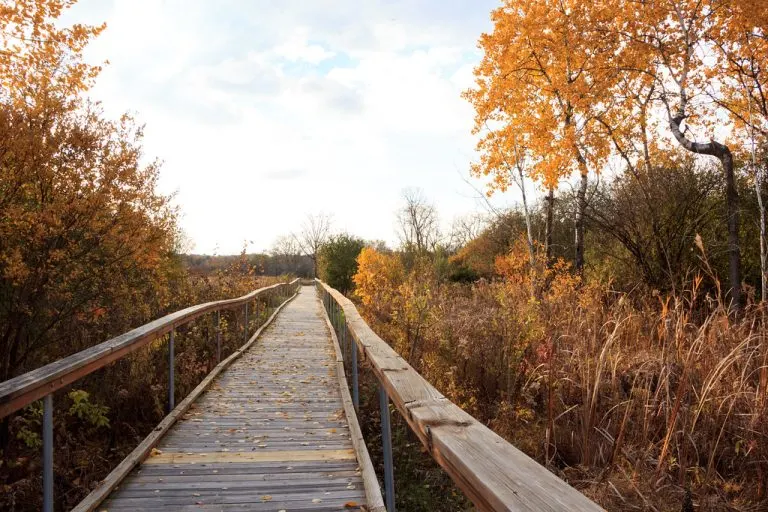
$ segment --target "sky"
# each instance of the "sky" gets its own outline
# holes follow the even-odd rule
[[[102,102],[110,118],[131,111],[145,125],[145,158],[163,160],[159,191],[173,194],[181,212],[181,226],[191,242],[192,253],[237,254],[247,241],[249,252],[267,251],[278,236],[298,231],[307,214],[332,214],[334,231],[344,231],[368,239],[396,244],[396,215],[405,189],[418,187],[437,208],[446,230],[454,217],[484,209],[473,186],[482,190],[484,182],[469,177],[469,165],[476,158],[472,107],[459,95],[473,83],[472,70],[482,57],[476,43],[481,33],[492,30],[489,14],[497,0],[82,0],[63,17],[63,23],[107,23],[107,30],[90,45],[85,56],[90,63],[109,61],[89,96]],[[516,200],[512,192],[493,196],[495,206],[508,206]]]

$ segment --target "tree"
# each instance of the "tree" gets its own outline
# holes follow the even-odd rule
[[[601,28],[612,14],[609,9],[574,0],[537,0],[523,3],[508,0],[492,13],[493,33],[482,35],[478,46],[485,52],[480,65],[475,69],[476,87],[463,93],[476,110],[474,133],[482,135],[478,143],[480,161],[473,168],[473,174],[493,176],[488,192],[506,189],[515,173],[521,172],[520,164],[525,160],[529,176],[552,191],[559,181],[576,171],[580,177],[574,236],[576,269],[581,270],[584,263],[584,215],[589,170],[598,173],[609,152],[609,145],[595,124],[595,113],[609,100],[608,94],[616,74],[608,64],[615,54],[616,37]]]
[[[732,9],[723,9],[716,13],[714,45],[717,49],[721,58],[719,62],[721,74],[725,76],[719,89],[711,86],[708,93],[713,100],[726,109],[739,134],[747,153],[745,159],[749,161],[759,210],[761,287],[761,297],[764,301],[768,295],[768,242],[766,232],[766,209],[763,198],[763,187],[768,166],[768,100],[768,72],[766,68],[768,52],[768,3],[752,0],[733,1]]]
[[[485,217],[481,214],[474,214],[462,215],[455,218],[452,223],[449,239],[449,249],[454,252],[459,250],[465,246],[480,235],[487,223]]]
[[[317,255],[320,248],[329,239],[332,220],[330,215],[324,213],[320,213],[315,215],[308,215],[298,236],[294,235],[294,238],[301,248],[304,253],[312,259],[314,276],[318,276],[318,266]]]
[[[80,334],[89,327],[104,326],[107,317],[115,326],[128,315],[114,314],[129,308],[133,318],[144,318],[165,307],[169,299],[165,290],[174,261],[172,254],[180,234],[169,198],[156,191],[159,163],[142,164],[142,129],[127,115],[116,121],[105,120],[99,107],[82,100],[81,93],[86,90],[99,69],[82,62],[82,49],[103,27],[58,28],[56,19],[71,1],[22,1],[0,4],[0,31],[3,46],[0,56],[0,180],[0,380],[5,380],[26,369],[86,347],[94,341]]]
[[[353,279],[358,269],[357,257],[366,245],[362,239],[346,234],[339,234],[331,237],[328,241],[321,246],[318,255],[319,277],[324,281],[344,294],[351,292],[354,287]]]
[[[408,251],[413,251],[419,254],[424,254],[433,250],[440,240],[439,222],[437,211],[433,205],[429,203],[420,190],[416,189],[407,189],[402,193],[405,204],[397,213],[398,229],[398,235],[403,246]]]
[[[291,273],[299,274],[301,269],[302,251],[300,246],[295,237],[291,236],[280,236],[274,241],[270,254],[273,260],[272,264],[276,267],[277,273]]]
[[[105,29],[105,25],[95,26],[76,25],[62,28],[55,23],[64,10],[75,4],[77,0],[17,0],[0,2],[0,86],[0,100],[6,105],[16,108],[30,109],[39,114],[44,110],[56,107],[63,110],[79,108],[81,101],[79,95],[90,87],[102,68],[88,64],[82,60],[82,52],[89,42]]]
[[[679,147],[694,154],[715,157],[721,164],[725,185],[726,220],[729,248],[729,294],[734,310],[739,311],[743,304],[741,285],[741,255],[739,235],[739,195],[736,185],[733,151],[726,143],[719,141],[714,129],[724,123],[714,107],[719,103],[711,101],[712,81],[727,81],[716,59],[712,59],[707,49],[728,44],[732,34],[723,31],[722,16],[730,17],[741,2],[733,0],[652,0],[641,3],[623,1],[612,22],[613,31],[622,39],[622,45],[617,60],[618,68],[630,75],[644,75],[652,80],[658,94],[655,99],[661,104],[666,116],[667,125]],[[722,90],[715,95],[722,96]],[[705,137],[709,142],[701,142]]]
[[[696,235],[707,232],[713,221],[712,209],[719,205],[715,198],[720,180],[713,165],[697,165],[691,158],[679,165],[666,167],[655,167],[643,173],[643,180],[634,179],[630,170],[616,176],[611,182],[598,188],[587,211],[587,218],[595,228],[595,237],[601,240],[595,250],[605,259],[618,260],[627,271],[620,277],[633,284],[641,280],[649,286],[662,291],[682,289],[692,270],[699,267],[698,254],[691,251]],[[606,238],[610,237],[621,247]]]

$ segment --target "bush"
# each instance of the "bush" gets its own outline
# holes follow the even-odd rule
[[[320,278],[334,288],[345,294],[351,292],[354,286],[353,279],[358,267],[357,257],[366,245],[363,240],[347,234],[340,234],[331,237],[328,242],[322,245],[318,253],[318,269]]]

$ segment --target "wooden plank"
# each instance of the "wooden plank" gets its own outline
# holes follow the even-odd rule
[[[97,345],[4,382],[0,383],[0,419],[49,394],[133,352],[166,334],[176,327],[189,322],[207,313],[218,310],[235,308],[264,295],[269,295],[277,290],[298,286],[299,279],[287,283],[281,283],[259,289],[238,298],[211,302],[190,307],[170,314]]]
[[[318,280],[319,288],[329,293],[342,308],[354,341],[370,362],[372,370],[411,429],[434,458],[481,511],[600,511],[600,507],[499,436],[443,396],[385,342],[375,334],[362,318],[353,303],[337,291]]]
[[[219,374],[241,356],[259,337],[264,330],[271,324],[283,307],[298,295],[294,294],[280,305],[267,320],[252,336],[246,344],[218,364],[194,390],[168,414],[154,430],[117,466],[111,471],[109,475],[76,506],[72,512],[89,512],[95,509],[124,478],[137,465],[146,458],[152,449],[177,421],[181,416],[187,412],[194,402],[208,387]]]
[[[352,449],[320,450],[306,449],[308,450],[299,450],[263,451],[255,452],[220,452],[198,453],[180,453],[166,452],[147,458],[143,463],[144,465],[163,464],[192,464],[215,463],[250,462],[284,462],[340,460],[356,460],[356,452]]]

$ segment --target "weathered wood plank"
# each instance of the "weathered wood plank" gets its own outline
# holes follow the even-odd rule
[[[351,449],[320,450],[307,448],[306,450],[299,449],[270,451],[264,450],[256,452],[209,452],[197,453],[187,452],[183,453],[169,452],[150,457],[143,462],[144,465],[163,464],[196,464],[242,462],[285,462],[339,460],[356,460],[356,452]]]
[[[600,507],[499,436],[443,396],[387,344],[372,331],[359,314],[354,304],[337,291],[318,280],[318,287],[328,293],[343,310],[352,338],[371,365],[372,370],[396,407],[433,458],[437,461],[480,510],[495,511],[600,511]]]

